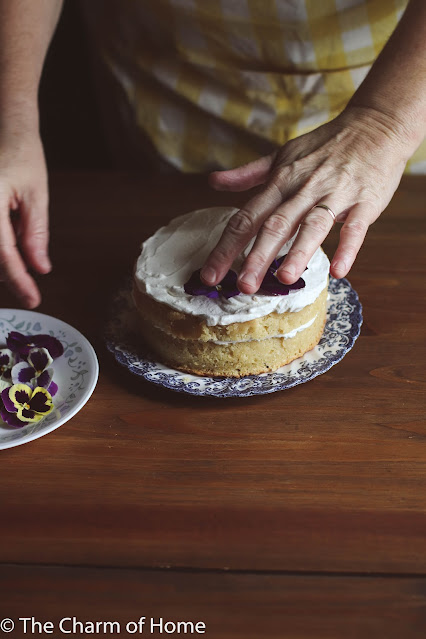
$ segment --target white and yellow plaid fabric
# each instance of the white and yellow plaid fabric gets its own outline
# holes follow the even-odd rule
[[[125,92],[137,125],[148,137],[161,156],[182,171],[195,172],[234,167],[267,153],[295,137],[311,130],[336,116],[344,107],[365,76],[396,25],[405,8],[407,0],[101,0],[93,22],[103,57]],[[426,148],[424,143],[410,161],[408,169],[414,172],[426,172]]]

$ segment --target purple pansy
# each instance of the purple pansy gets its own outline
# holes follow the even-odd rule
[[[279,281],[277,277],[277,271],[287,255],[284,256],[274,259],[267,271],[262,282],[259,292],[264,294],[273,296],[280,295],[288,295],[291,290],[297,290],[305,287],[305,282],[301,277],[294,284],[285,284]]]
[[[4,404],[0,409],[0,413],[2,420],[11,426],[17,427],[21,427],[29,423],[37,422],[53,410],[54,407],[50,393],[44,388],[40,387],[32,388],[28,385],[24,384],[15,384],[1,391],[1,398]]]
[[[0,351],[0,381],[9,382],[10,384],[11,376],[11,370],[13,366],[14,362],[14,358],[13,354],[11,350],[7,348],[2,348]]]
[[[45,334],[27,336],[15,331],[9,333],[7,340],[7,345],[10,350],[22,359],[26,359],[31,349],[36,348],[44,348],[48,350],[51,357],[55,359],[63,354],[64,350],[60,341],[52,336]]]
[[[184,289],[187,294],[198,296],[203,295],[212,298],[218,298],[222,296],[228,299],[231,297],[241,294],[237,287],[237,274],[230,269],[222,281],[217,286],[209,286],[203,283],[200,277],[201,268],[193,272],[189,280],[185,283]],[[268,268],[257,295],[266,295],[270,296],[283,295],[288,295],[291,290],[297,290],[305,287],[305,282],[301,277],[294,284],[285,284],[279,281],[277,277],[277,271],[287,255],[275,259]]]
[[[27,361],[22,361],[14,365],[11,372],[12,384],[26,384],[34,388],[38,386],[47,389],[52,397],[56,394],[58,387],[56,383],[52,381],[53,375],[53,369],[48,368],[53,361],[47,348],[33,348],[28,352]]]
[[[184,288],[185,292],[191,295],[199,296],[202,295],[212,298],[219,298],[220,295],[227,299],[240,294],[240,292],[237,287],[237,275],[234,271],[230,270],[228,272],[220,283],[215,286],[209,286],[203,283],[200,276],[201,268],[193,272],[189,280],[185,283]]]

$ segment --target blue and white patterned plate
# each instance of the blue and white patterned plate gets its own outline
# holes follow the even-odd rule
[[[175,391],[201,396],[230,397],[242,397],[265,394],[287,389],[310,380],[323,373],[340,361],[352,347],[360,332],[362,321],[362,307],[357,294],[346,279],[337,280],[330,278],[326,325],[320,343],[305,355],[273,372],[236,378],[207,377],[189,374],[170,368],[156,361],[143,344],[137,330],[137,315],[130,296],[130,287],[125,287],[114,298],[106,331],[106,341],[108,349],[113,353],[117,361],[133,373],[153,383]]]
[[[0,309],[0,346],[5,346],[7,335],[13,330],[27,335],[42,334],[49,334],[59,339],[64,347],[64,354],[55,360],[52,365],[54,373],[53,378],[58,385],[59,389],[53,400],[55,408],[51,413],[39,422],[30,424],[19,429],[10,427],[0,420],[0,449],[6,449],[23,444],[38,438],[54,430],[72,418],[87,402],[94,390],[98,379],[99,367],[95,351],[87,339],[78,331],[66,323],[50,316],[31,311],[16,309]]]

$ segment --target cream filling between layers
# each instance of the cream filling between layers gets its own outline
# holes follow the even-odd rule
[[[289,339],[294,337],[298,333],[310,327],[315,321],[318,315],[317,313],[311,320],[304,324],[300,326],[285,334],[272,335],[262,339],[256,339],[256,338],[245,340],[244,339],[240,340],[227,341],[211,340],[210,344],[211,343],[218,345],[226,345],[239,343],[252,342],[258,342],[265,341],[271,339],[278,338]]]
[[[202,267],[211,251],[218,242],[229,219],[239,209],[227,207],[216,207],[196,211],[173,219],[168,226],[161,228],[142,245],[142,252],[137,261],[135,273],[135,282],[140,291],[181,312],[197,317],[210,326],[245,322],[268,315],[273,312],[281,313],[298,311],[314,302],[327,285],[329,262],[327,257],[320,248],[315,252],[302,276],[305,282],[305,288],[294,291],[285,296],[273,296],[240,294],[229,299],[222,297],[211,299],[205,296],[195,296],[185,293],[183,286],[194,271]],[[238,273],[253,244],[254,238],[232,264],[232,268]],[[286,254],[295,240],[296,235],[281,248],[278,256]]]

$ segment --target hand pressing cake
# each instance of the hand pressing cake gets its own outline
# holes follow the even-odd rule
[[[239,292],[236,285],[237,275],[252,245],[253,240],[235,261],[220,285],[213,287],[205,286],[199,277],[200,270],[211,251],[218,242],[229,219],[239,209],[224,207],[215,207],[192,212],[176,218],[167,226],[161,228],[144,243],[135,268],[133,288],[133,297],[140,319],[140,328],[145,341],[160,360],[171,367],[199,375],[235,377],[273,371],[299,357],[314,347],[320,339],[325,325],[329,266],[329,260],[320,247],[314,254],[301,278],[293,285],[281,284],[274,274],[292,245],[294,238],[285,244],[269,269],[258,292],[250,295]]]

